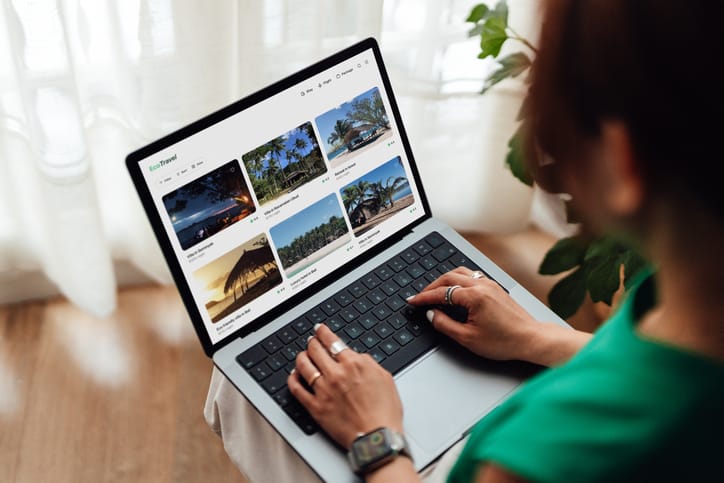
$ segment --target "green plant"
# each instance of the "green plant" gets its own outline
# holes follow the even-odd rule
[[[611,306],[614,293],[619,289],[623,278],[624,289],[628,289],[632,278],[647,264],[640,254],[626,242],[612,235],[593,238],[580,233],[560,240],[547,252],[539,268],[539,274],[550,275],[571,271],[553,286],[548,296],[549,305],[562,318],[569,318],[579,309],[588,293],[593,302],[603,302]],[[471,11],[467,19],[473,26],[469,33],[471,37],[480,37],[481,51],[477,58],[491,57],[497,60],[498,66],[485,80],[481,94],[485,94],[493,86],[506,79],[517,77],[529,70],[533,64],[531,56],[537,53],[537,48],[508,25],[508,7],[505,0],[501,0],[492,8],[485,4],[478,4]],[[523,130],[526,122],[525,99],[517,118],[522,123],[508,142],[509,149],[505,161],[514,176],[531,187],[536,180],[526,166],[522,145]],[[521,44],[525,51],[520,51],[499,57],[503,46],[508,40]],[[570,205],[568,200],[568,222],[575,222]],[[525,84],[531,83],[530,74],[525,77]]]

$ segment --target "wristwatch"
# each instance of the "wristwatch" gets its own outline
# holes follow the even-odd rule
[[[360,434],[353,442],[347,456],[353,471],[359,475],[364,475],[394,460],[397,456],[401,455],[412,458],[407,442],[404,435],[391,429],[385,427],[381,427],[369,432],[365,434]]]

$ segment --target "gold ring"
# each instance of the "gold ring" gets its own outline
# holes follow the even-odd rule
[[[312,388],[313,386],[322,375],[321,372],[317,371],[316,371],[315,372],[312,376],[308,382],[309,387]]]

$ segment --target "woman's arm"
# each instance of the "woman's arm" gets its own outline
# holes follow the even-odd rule
[[[523,483],[527,480],[523,479],[503,468],[494,464],[485,464],[480,467],[476,479],[476,483]]]

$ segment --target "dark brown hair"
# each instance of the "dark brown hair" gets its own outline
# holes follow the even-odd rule
[[[676,194],[696,201],[699,205],[723,215],[720,181],[713,174],[721,160],[724,75],[724,31],[720,25],[724,16],[724,2],[704,0],[546,0],[545,18],[534,68],[529,107],[528,154],[538,172],[536,177],[542,185],[552,191],[562,191],[560,172],[585,168],[585,147],[600,134],[601,122],[617,119],[625,124],[632,139],[634,149],[651,196]],[[553,159],[553,169],[541,169],[541,152]],[[543,176],[550,171],[554,176]]]

